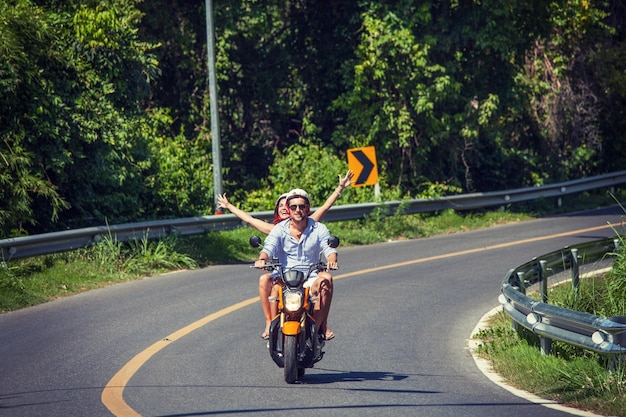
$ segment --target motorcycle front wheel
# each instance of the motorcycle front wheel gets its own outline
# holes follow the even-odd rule
[[[296,382],[298,376],[297,355],[297,336],[291,335],[285,335],[284,338],[284,345],[283,349],[284,357],[284,378],[287,383],[292,384]]]

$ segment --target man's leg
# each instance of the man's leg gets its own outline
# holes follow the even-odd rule
[[[270,314],[271,319],[269,320],[272,320],[278,316],[278,309],[279,291],[280,293],[282,287],[281,284],[275,283],[272,286],[272,288],[270,298],[270,310],[271,316]]]
[[[318,300],[314,308],[314,317],[319,329],[320,333],[324,335],[327,340],[334,338],[334,333],[326,326],[332,300],[333,288],[332,276],[326,272],[320,272],[318,277],[313,285],[313,294],[317,295]]]

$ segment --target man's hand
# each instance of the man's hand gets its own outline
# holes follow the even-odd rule
[[[260,269],[261,269],[265,268],[266,264],[266,260],[264,259],[259,259],[255,261],[254,267]]]
[[[337,254],[335,253],[333,253],[329,255],[327,261],[327,271],[333,270],[337,270],[339,267],[338,268],[337,258]]]

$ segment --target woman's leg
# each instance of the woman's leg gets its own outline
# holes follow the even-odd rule
[[[273,318],[269,299],[272,289],[272,282],[271,275],[267,273],[260,276],[259,281],[259,295],[265,320],[265,328],[262,337],[266,339],[269,335],[269,329],[272,318]]]

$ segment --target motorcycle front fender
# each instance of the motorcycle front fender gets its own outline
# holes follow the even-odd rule
[[[296,321],[287,321],[283,323],[282,331],[284,335],[297,335],[300,333],[301,329],[301,323]]]

